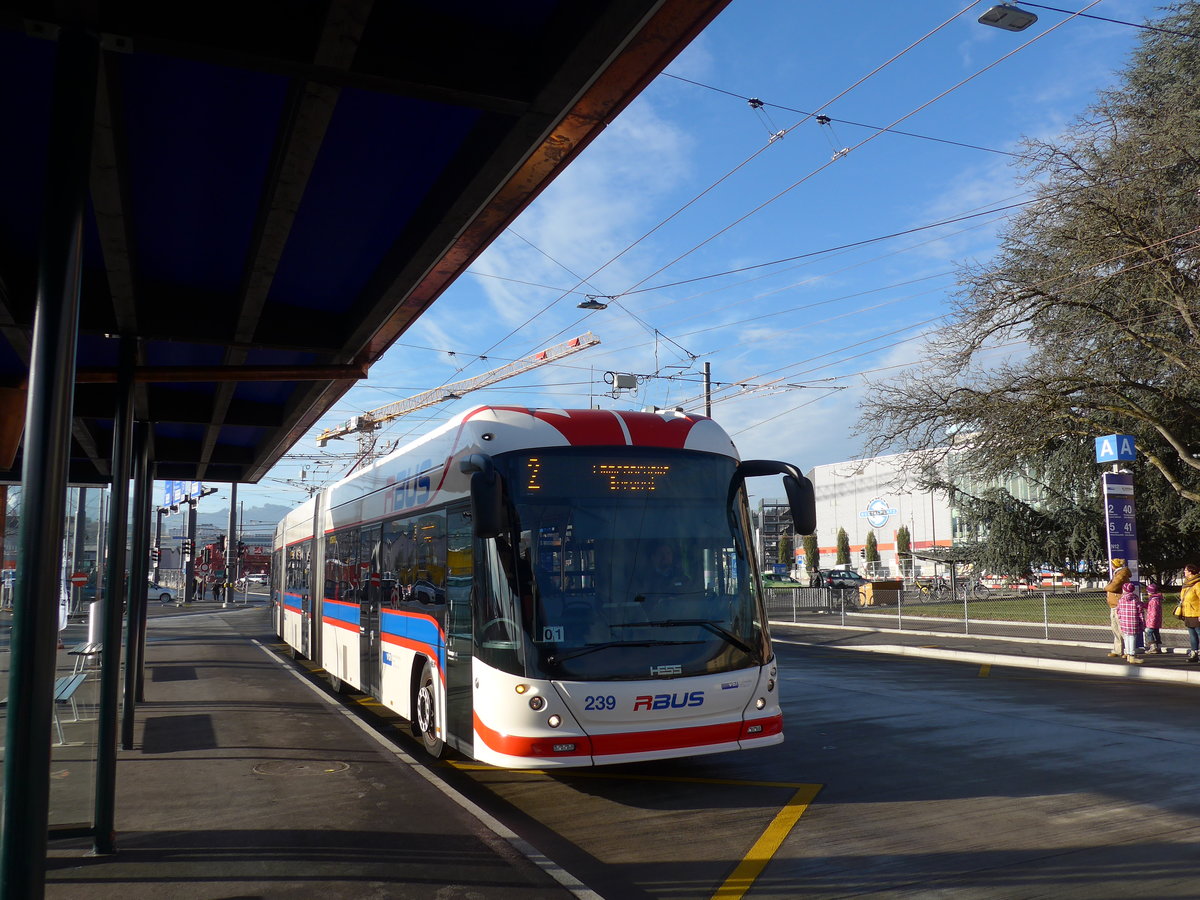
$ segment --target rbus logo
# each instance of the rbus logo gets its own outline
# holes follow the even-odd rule
[[[647,695],[635,697],[633,710],[659,710],[672,708],[676,709],[701,706],[704,702],[704,691],[694,691],[689,693],[660,694],[651,696]]]
[[[393,498],[392,505],[394,510],[401,510],[422,504],[428,501],[430,496],[431,480],[429,474],[414,474],[411,470],[405,469],[397,472],[393,489]],[[417,473],[427,473],[432,466],[431,460],[425,460],[417,468]]]

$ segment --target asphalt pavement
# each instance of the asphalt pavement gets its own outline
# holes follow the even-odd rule
[[[151,604],[146,667],[146,702],[138,707],[134,747],[118,755],[117,854],[92,857],[90,840],[51,842],[46,897],[138,898],[295,897],[318,892],[330,898],[397,897],[560,898],[596,896],[487,814],[445,788],[424,759],[396,747],[285,662],[271,636],[262,596],[247,605],[201,602],[183,606]],[[1098,676],[1200,684],[1200,665],[1187,663],[1185,651],[1147,657],[1141,665],[1108,657],[1109,643],[950,634],[886,628],[883,616],[869,628],[825,623],[772,622],[775,641],[839,652],[888,654],[953,661],[976,666],[1014,666]]]
[[[51,842],[45,896],[49,898],[248,898],[321,896],[331,898],[425,898],[472,897],[554,900],[572,896],[570,878],[484,812],[445,788],[423,760],[408,755],[293,668],[272,642],[265,606],[229,607],[210,601],[180,607],[151,604],[146,657],[145,702],[138,707],[133,749],[120,752],[117,765],[116,854],[93,857],[90,839]]]

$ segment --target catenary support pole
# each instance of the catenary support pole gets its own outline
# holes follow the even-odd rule
[[[711,363],[706,361],[703,367],[703,383],[705,403],[705,415],[710,418],[712,414],[711,395]]]
[[[86,532],[86,488],[80,487],[78,491],[78,503],[76,512],[72,553],[72,564],[71,573],[83,572],[84,539]],[[71,593],[71,614],[78,614],[82,608],[84,586],[72,586]],[[92,581],[94,585],[95,579],[93,574]]]
[[[51,117],[48,162],[26,413],[18,558],[10,649],[10,670],[4,767],[3,828],[0,838],[0,896],[7,898],[42,898],[44,891],[48,822],[51,727],[65,499],[68,476],[82,261],[83,223],[87,197],[99,51],[96,36],[65,28],[59,35]]]
[[[238,532],[237,503],[237,481],[230,484],[230,501],[227,530],[226,553],[223,563],[225,570],[225,589],[223,595],[225,605],[231,604],[236,576],[236,569],[238,560],[237,549],[239,536]]]

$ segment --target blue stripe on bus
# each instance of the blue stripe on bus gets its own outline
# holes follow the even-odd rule
[[[427,614],[414,613],[385,609],[381,611],[381,636],[385,642],[389,641],[416,649],[420,649],[435,662],[443,679],[445,670],[445,639],[443,631],[437,621]]]
[[[323,618],[358,627],[361,620],[361,609],[359,605],[346,603],[341,601],[327,600],[323,601],[322,610]]]

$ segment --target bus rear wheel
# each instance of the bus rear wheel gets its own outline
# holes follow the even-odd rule
[[[416,737],[420,738],[427,753],[436,758],[440,758],[443,754],[445,747],[444,741],[437,737],[437,706],[433,667],[427,660],[424,665],[416,694],[414,705],[413,731]]]

